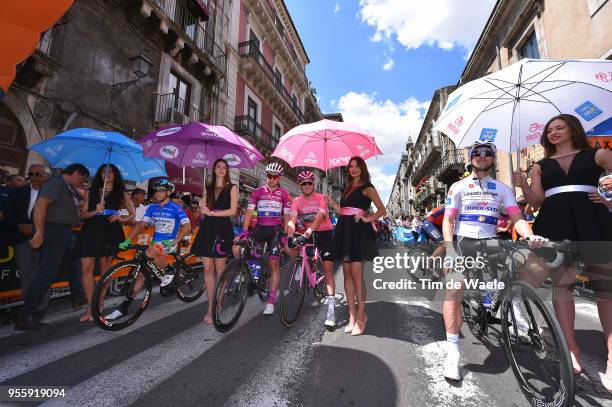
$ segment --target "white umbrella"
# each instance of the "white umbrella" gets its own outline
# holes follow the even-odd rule
[[[470,82],[460,87],[449,95],[448,102],[434,129],[444,133],[459,147],[467,146],[477,140],[494,142],[497,148],[508,152],[539,143],[544,125],[550,118],[562,113],[573,114],[581,121],[585,129],[589,129],[604,121],[612,115],[612,61],[600,60],[578,60],[562,61],[525,59],[506,68]]]

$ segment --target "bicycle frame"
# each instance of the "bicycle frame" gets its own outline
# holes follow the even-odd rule
[[[317,279],[316,274],[312,269],[311,264],[311,259],[308,255],[308,248],[314,247],[314,254],[313,258],[315,262],[320,261],[322,264],[322,260],[320,256],[319,251],[314,242],[312,243],[308,243],[301,245],[298,256],[302,259],[299,277],[300,279],[300,288],[302,283],[302,277],[304,272],[308,273],[307,276],[308,288],[313,289],[326,277],[323,275]]]

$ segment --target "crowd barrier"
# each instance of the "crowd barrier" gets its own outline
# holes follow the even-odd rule
[[[8,251],[8,256],[5,258],[0,258],[0,309],[4,309],[21,305],[23,303],[22,292],[20,286],[19,271],[16,264],[14,247],[9,246]],[[63,264],[60,275],[52,285],[51,290],[51,298],[56,298],[70,295],[70,288],[66,277],[68,264]],[[133,244],[146,245],[150,243],[154,232],[153,227],[148,227],[143,229],[142,233],[138,235]],[[122,261],[133,259],[135,254],[135,250],[128,250],[120,253],[121,260],[115,259],[112,264]],[[130,233],[132,227],[124,225],[123,229],[126,236]],[[183,247],[183,252],[188,252],[192,243],[193,239],[190,239],[189,244]],[[96,265],[95,276],[99,277],[100,271]],[[192,237],[197,234],[197,226],[192,232]],[[173,260],[172,256],[168,256],[169,261]]]

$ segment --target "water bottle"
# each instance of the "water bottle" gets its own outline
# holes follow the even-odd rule
[[[248,260],[247,262],[247,266],[248,266],[251,273],[251,276],[254,281],[258,281],[258,280],[260,276],[260,268],[261,268],[260,264],[256,261],[252,260]]]

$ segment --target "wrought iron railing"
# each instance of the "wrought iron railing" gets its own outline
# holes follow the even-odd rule
[[[299,109],[296,102],[292,97],[291,94],[279,80],[277,74],[276,76],[273,69],[267,62],[263,54],[259,49],[259,45],[258,41],[253,40],[245,42],[239,44],[239,53],[242,58],[251,58],[256,61],[275,88],[298,118],[299,123],[305,123],[306,121],[304,114]]]
[[[194,106],[189,105],[189,103],[172,93],[170,94],[160,94],[156,95],[155,122],[162,123],[166,123],[185,124],[195,122],[209,122],[206,112]]]
[[[253,118],[250,116],[237,116],[235,120],[235,131],[240,134],[247,137],[248,140],[255,145],[258,149],[263,150],[262,153],[274,150],[278,142],[274,137],[271,132],[266,129]]]
[[[198,17],[180,0],[153,0],[156,5],[189,37],[200,50],[208,55],[213,63],[219,70],[225,74],[226,70],[226,55],[222,48],[215,42],[213,37],[200,25]]]

